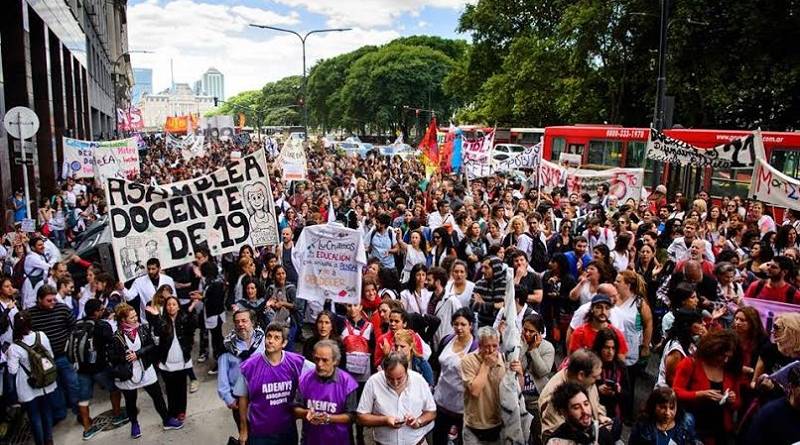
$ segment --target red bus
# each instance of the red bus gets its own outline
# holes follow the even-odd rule
[[[645,159],[645,152],[650,130],[646,128],[629,128],[607,125],[575,125],[547,127],[544,134],[543,155],[545,159],[557,161],[561,153],[570,153],[582,156],[582,167],[594,169],[603,169],[617,167],[645,167],[644,185],[652,185],[653,161]],[[695,192],[701,187],[714,197],[738,195],[747,198],[752,169],[715,169],[686,166],[674,180],[682,185],[691,184],[686,189]],[[800,132],[766,132],[762,132],[765,154],[771,165],[792,177],[800,177]],[[710,148],[750,134],[750,131],[733,130],[681,129],[664,130],[666,135],[701,148]],[[659,172],[658,182],[665,183],[669,165]]]

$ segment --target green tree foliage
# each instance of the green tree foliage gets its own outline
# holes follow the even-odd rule
[[[548,125],[581,122],[610,122],[644,127],[652,120],[659,35],[659,2],[644,0],[581,0],[568,2],[559,0],[482,0],[466,7],[458,28],[473,35],[472,47],[445,80],[446,91],[466,104],[459,115],[467,120],[481,120],[487,123]],[[673,0],[669,30],[667,69],[667,94],[675,97],[674,122],[685,126],[707,127],[796,129],[800,102],[800,57],[795,43],[800,35],[800,4],[784,0],[771,2],[725,2]]]

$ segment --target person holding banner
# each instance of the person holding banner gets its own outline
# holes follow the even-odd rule
[[[758,280],[750,284],[745,294],[745,298],[753,298],[779,302],[793,304],[800,302],[800,292],[791,284],[787,280],[791,280],[794,275],[794,265],[792,261],[784,256],[777,256],[767,263],[768,280]]]

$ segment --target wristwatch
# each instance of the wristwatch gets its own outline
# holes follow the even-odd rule
[[[324,424],[329,424],[331,419],[330,414],[326,413],[325,412]]]

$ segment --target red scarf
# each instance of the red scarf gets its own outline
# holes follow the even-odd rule
[[[131,324],[123,320],[120,324],[120,328],[132,343],[138,334],[138,330],[139,324],[138,322]]]

